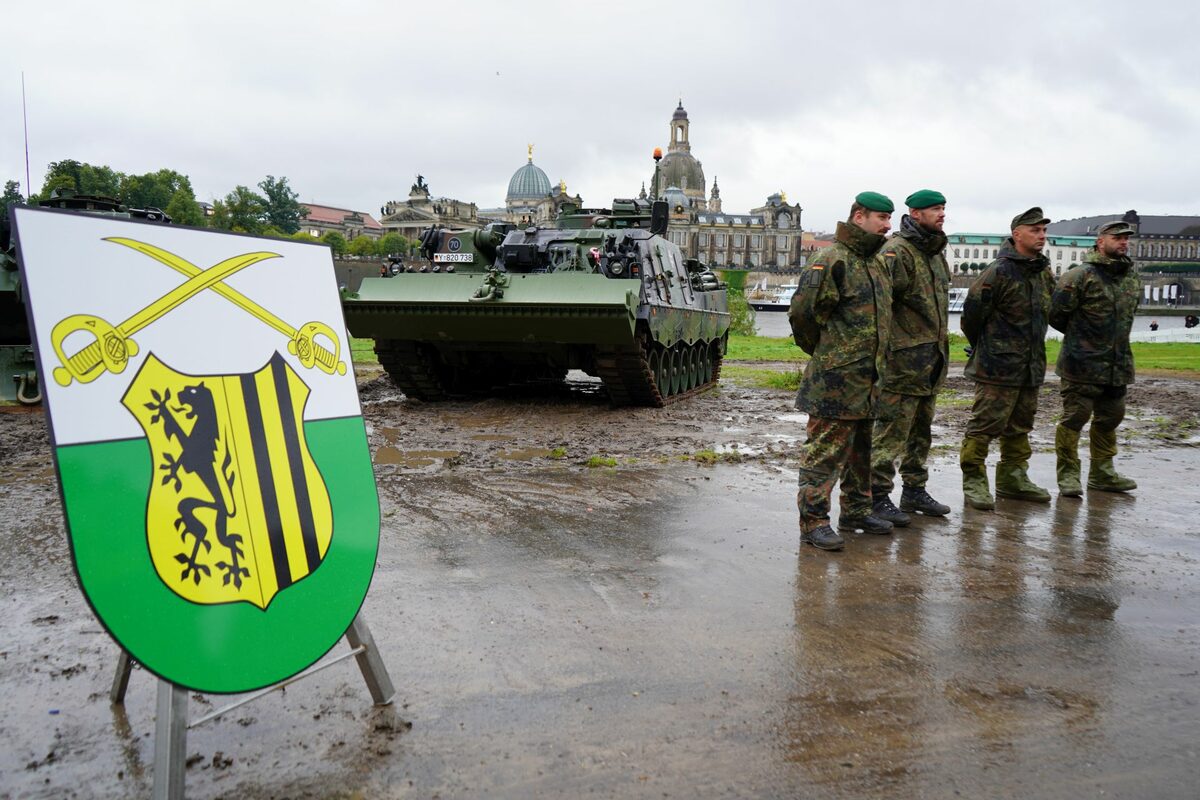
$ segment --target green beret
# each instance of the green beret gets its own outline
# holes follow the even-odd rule
[[[1044,214],[1040,207],[1033,207],[1012,219],[1010,230],[1015,230],[1016,227],[1024,225],[1037,225],[1048,224],[1050,221]]]
[[[894,211],[894,206],[892,201],[884,195],[876,192],[866,191],[858,194],[855,199],[855,202],[872,211],[891,213]]]
[[[944,205],[946,201],[945,195],[935,190],[927,189],[923,189],[910,194],[905,201],[907,207],[914,209],[922,209],[937,205]]]

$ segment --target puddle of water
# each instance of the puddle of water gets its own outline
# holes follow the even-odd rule
[[[376,464],[390,464],[412,469],[424,469],[435,466],[439,466],[448,459],[456,458],[460,455],[460,451],[440,451],[434,450],[412,451],[403,451],[391,446],[382,446],[376,452],[374,460]]]
[[[714,452],[721,454],[737,453],[743,456],[755,456],[759,455],[763,452],[761,448],[752,447],[744,443],[716,444],[713,448]]]

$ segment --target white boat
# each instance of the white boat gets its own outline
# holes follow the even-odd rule
[[[961,313],[968,293],[968,288],[949,288],[949,313]]]
[[[785,311],[789,309],[792,297],[798,288],[798,284],[785,284],[777,288],[774,292],[759,290],[751,293],[747,299],[752,308],[761,311]]]

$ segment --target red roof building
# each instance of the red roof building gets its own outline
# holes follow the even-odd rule
[[[302,229],[315,237],[319,237],[328,231],[336,231],[341,234],[349,241],[361,235],[366,235],[376,239],[382,237],[384,233],[383,226],[370,214],[341,208],[305,203],[300,203],[309,213],[301,223]]]

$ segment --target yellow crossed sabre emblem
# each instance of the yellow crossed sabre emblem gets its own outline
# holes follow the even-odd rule
[[[199,271],[182,284],[153,302],[118,325],[112,326],[96,315],[78,314],[65,318],[55,325],[51,334],[52,345],[62,365],[52,372],[59,386],[68,386],[73,379],[81,383],[89,383],[108,370],[119,375],[127,366],[129,358],[137,354],[138,346],[130,337],[200,292],[242,269],[266,259],[281,257],[277,253],[252,252],[227,259],[206,270]],[[91,333],[95,340],[69,357],[64,346],[67,338],[77,332]]]
[[[340,342],[330,326],[316,321],[306,323],[295,329],[277,316],[226,284],[218,282],[212,286],[213,290],[256,318],[288,337],[288,350],[307,368],[317,367],[327,374],[345,375],[347,369],[345,362],[340,360]],[[182,258],[151,244],[121,237],[109,237],[104,240],[130,247],[191,278],[203,272],[199,268]],[[328,349],[314,339],[318,336],[324,337],[332,344]]]

